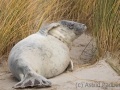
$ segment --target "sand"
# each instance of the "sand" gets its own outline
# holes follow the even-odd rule
[[[91,61],[94,56],[95,48],[95,44],[93,40],[90,36],[84,34],[81,36],[73,42],[73,47],[70,53],[70,55],[74,63],[74,68],[73,72],[67,71],[53,78],[49,79],[52,83],[52,87],[46,88],[32,88],[22,89],[23,90],[120,90],[120,76],[118,76],[116,72],[110,67],[108,63],[106,63],[106,59],[103,59],[98,62],[97,62],[92,65],[81,67],[83,65]],[[4,62],[0,63],[0,90],[15,90],[11,87],[19,81],[8,71],[7,63],[4,59]],[[17,89],[20,90],[22,90],[21,89]],[[89,42],[89,46],[88,44]],[[84,53],[83,51],[84,49]]]

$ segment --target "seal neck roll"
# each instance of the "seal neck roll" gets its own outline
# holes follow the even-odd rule
[[[49,34],[53,36],[58,39],[64,43],[70,48],[71,48],[72,42],[76,37],[75,36],[77,35],[71,35],[71,33],[69,34],[64,33],[65,30],[62,30],[59,26],[59,28],[56,29],[58,30],[54,29],[49,31]]]
[[[54,31],[54,33],[50,32],[50,36],[51,35],[58,39],[64,43],[67,44],[68,47],[69,45],[71,43],[65,40],[65,36],[61,33],[58,31]]]

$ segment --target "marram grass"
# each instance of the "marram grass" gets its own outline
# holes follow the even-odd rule
[[[120,0],[98,0],[96,3],[95,11],[93,15],[93,34],[96,40],[98,52],[99,57],[100,56],[104,56],[108,52],[112,53],[113,55],[117,53],[118,54],[120,55]]]
[[[99,57],[103,56],[108,52],[112,53],[113,54],[117,52],[118,56],[120,56],[120,0],[1,0],[0,3],[0,55],[3,56],[8,56],[9,53],[11,49],[17,42],[31,34],[37,32],[41,26],[41,24],[45,21],[51,21],[49,22],[57,21],[63,19],[73,20],[79,22],[83,23],[87,25],[88,29],[92,34],[95,39],[97,47],[97,56]]]
[[[9,53],[11,49],[17,42],[31,34],[36,32],[40,27],[45,18],[53,4],[54,4],[54,1],[51,2],[50,0],[46,1],[42,0],[1,0],[0,3],[0,56],[8,56]]]

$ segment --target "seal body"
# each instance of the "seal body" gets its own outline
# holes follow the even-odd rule
[[[69,48],[70,42],[71,42],[81,34],[86,28],[87,27],[83,24],[75,23],[77,22],[63,20],[57,23],[53,23],[40,29],[38,32],[27,37],[16,44],[12,49],[9,55],[8,60],[8,64],[9,68],[12,73],[20,82],[19,82],[13,86],[13,88],[17,88],[34,87],[44,87],[51,86],[51,82],[46,78],[50,78],[60,74],[61,74],[70,64],[73,70],[73,65],[69,55]]]
[[[57,75],[63,72],[67,67],[70,61],[69,53],[69,49],[66,45],[56,38],[50,35],[46,36],[41,35],[40,33],[36,33],[36,34],[31,35],[18,43],[14,47],[11,51],[9,61],[9,65],[10,69],[15,76],[20,80],[19,75],[20,74],[15,72],[17,72],[20,65],[19,66],[19,62],[21,62],[21,67],[23,63],[25,63],[29,66],[35,71],[39,74],[47,78],[49,78]],[[12,66],[14,67],[11,67]]]

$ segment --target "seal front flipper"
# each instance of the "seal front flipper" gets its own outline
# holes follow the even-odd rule
[[[67,71],[71,71],[72,73],[73,69],[73,61],[71,59],[70,62],[67,68]]]
[[[36,73],[31,72],[24,77],[25,78],[22,77],[21,76],[24,76],[22,75],[19,76],[21,77],[21,81],[14,85],[13,88],[17,88],[15,89],[20,88],[34,87],[50,87],[51,86],[51,82],[49,81],[44,77]]]
[[[58,23],[51,23],[51,24],[43,27],[37,32],[39,32],[44,35],[47,35],[48,34],[48,30],[49,31],[53,28],[55,28],[61,25]]]

